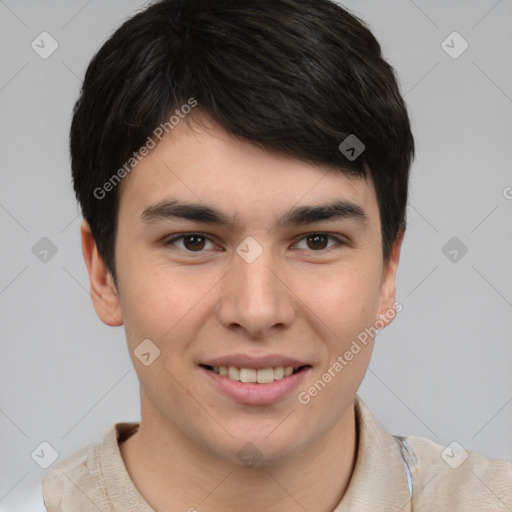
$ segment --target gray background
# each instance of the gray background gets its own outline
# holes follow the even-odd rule
[[[396,69],[410,110],[418,152],[412,171],[408,226],[398,277],[398,298],[404,307],[393,324],[379,335],[371,365],[359,393],[391,433],[426,436],[445,446],[454,440],[491,458],[512,458],[512,240],[512,30],[512,0],[465,1],[355,0],[342,3],[366,20],[381,43],[385,56]],[[101,437],[112,423],[139,420],[138,383],[126,349],[123,328],[111,329],[98,321],[88,294],[88,278],[82,259],[79,234],[80,218],[71,187],[67,139],[72,107],[89,59],[119,24],[145,4],[135,1],[30,1],[0,0],[0,47],[2,51],[0,71],[1,167],[0,210],[1,247],[0,292],[1,357],[0,362],[0,506],[39,481],[44,472],[29,455],[44,440],[59,452],[59,461]],[[49,32],[60,46],[48,59],[42,59],[30,46],[43,30]],[[455,60],[440,45],[455,30],[469,43],[469,48]],[[441,250],[454,235],[468,248],[467,254],[454,263]],[[32,252],[33,246],[45,236],[58,248],[56,254],[43,263]],[[447,39],[454,51],[461,48],[460,41]]]

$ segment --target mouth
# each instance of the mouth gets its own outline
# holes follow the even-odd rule
[[[198,361],[198,368],[206,380],[208,387],[239,404],[255,406],[269,406],[283,401],[292,399],[294,393],[311,375],[313,371],[313,366],[307,363],[308,359],[302,359],[280,354],[259,354],[235,353],[208,360]]]
[[[284,400],[291,400],[297,390],[305,381],[313,370],[311,365],[287,366],[268,366],[268,362],[262,365],[253,364],[253,369],[242,366],[223,366],[200,364],[198,367],[206,378],[209,386],[222,395],[229,398],[239,404],[254,406],[269,406],[279,403]]]
[[[269,384],[286,378],[311,368],[311,365],[293,366],[283,366],[260,368],[261,369],[251,368],[241,368],[233,366],[213,366],[202,364],[200,366],[211,372],[229,379],[236,382],[251,384]]]

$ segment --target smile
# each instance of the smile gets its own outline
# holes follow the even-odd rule
[[[234,381],[245,383],[251,383],[268,384],[282,379],[300,371],[309,365],[306,365],[294,368],[293,366],[281,366],[258,369],[250,368],[240,368],[232,366],[212,366],[204,365],[205,368],[219,375],[224,376]]]
[[[295,397],[295,392],[298,387],[303,385],[304,379],[313,369],[311,365],[288,366],[269,366],[265,365],[249,368],[242,366],[213,365],[199,364],[203,376],[207,379],[208,387],[239,404],[257,406],[272,405],[291,397]]]

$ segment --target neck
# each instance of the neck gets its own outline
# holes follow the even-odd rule
[[[322,512],[332,512],[344,495],[354,468],[357,448],[357,435],[354,408],[352,403],[334,427],[317,441],[283,462],[265,467],[246,467],[224,461],[195,445],[156,416],[152,417],[143,410],[139,431],[119,446],[130,477],[140,493],[154,510],[201,512],[232,512],[240,510],[243,505],[243,511],[293,512],[301,509]]]

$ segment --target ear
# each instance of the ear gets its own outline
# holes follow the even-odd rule
[[[402,243],[404,236],[404,231],[402,231],[394,243],[389,260],[383,271],[379,301],[378,317],[376,318],[376,322],[384,327],[390,324],[396,316],[395,306],[396,300],[396,277]]]
[[[111,274],[108,270],[99,252],[91,231],[89,224],[84,220],[81,226],[82,252],[89,276],[92,301],[97,314],[101,321],[107,325],[115,327],[123,324],[118,292]]]

